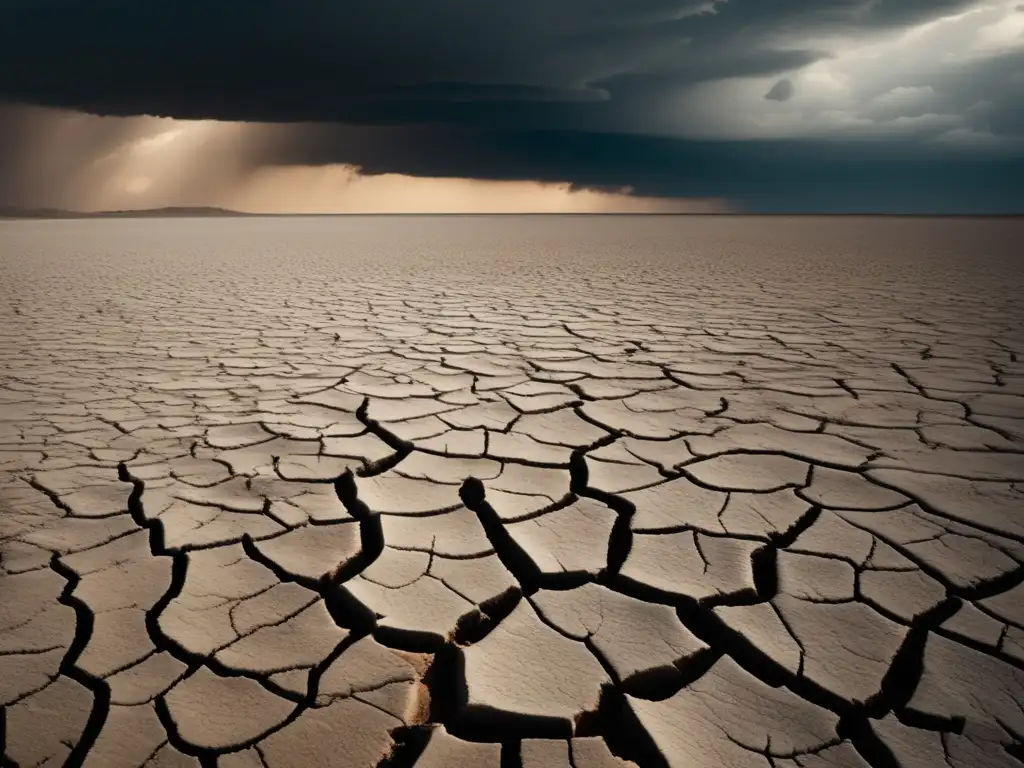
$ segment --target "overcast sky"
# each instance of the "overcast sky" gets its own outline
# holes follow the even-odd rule
[[[397,210],[684,210],[963,212],[1024,212],[1024,3],[1017,0],[398,0],[0,0],[0,205],[93,209],[187,205],[221,205],[259,211]]]

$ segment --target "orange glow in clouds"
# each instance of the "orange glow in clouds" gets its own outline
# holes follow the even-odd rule
[[[255,212],[390,213],[547,213],[676,212],[699,213],[727,211],[725,203],[717,201],[646,198],[632,196],[627,190],[615,193],[571,189],[569,184],[544,184],[528,181],[484,181],[467,179],[421,178],[395,174],[364,176],[350,166],[331,165],[319,167],[283,167],[265,168],[255,172],[233,192],[228,207]]]
[[[424,178],[393,174],[368,176],[351,166],[271,166],[253,169],[243,168],[238,155],[248,124],[211,121],[188,121],[149,117],[119,118],[37,108],[38,113],[47,117],[48,133],[38,136],[32,152],[37,168],[61,168],[47,177],[46,196],[32,202],[39,207],[60,207],[84,211],[211,206],[255,213],[602,213],[620,212],[693,213],[728,212],[728,204],[718,200],[651,198],[634,196],[629,189],[615,193],[571,189],[568,184],[545,184],[528,181],[486,181],[456,178]],[[88,154],[89,136],[112,129],[121,140],[101,153]]]

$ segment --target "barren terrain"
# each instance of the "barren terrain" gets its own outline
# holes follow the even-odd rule
[[[350,219],[0,222],[0,752],[3,766],[264,767],[724,768],[1021,767],[1024,704],[1024,269],[1011,253],[1024,234],[1020,221],[389,217]]]

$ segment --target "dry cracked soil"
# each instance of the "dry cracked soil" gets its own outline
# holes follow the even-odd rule
[[[1024,747],[1024,270],[1002,243],[1022,241],[1020,222],[718,218],[358,218],[0,223],[0,761],[4,768],[65,765],[97,767],[590,768],[821,768],[847,766],[1020,768]]]

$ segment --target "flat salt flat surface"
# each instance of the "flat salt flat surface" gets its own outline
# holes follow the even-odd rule
[[[6,766],[573,766],[1020,766],[1024,725],[1024,226],[1020,220],[706,217],[409,217],[0,221],[0,753]]]

